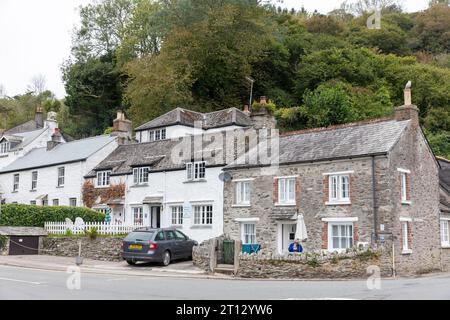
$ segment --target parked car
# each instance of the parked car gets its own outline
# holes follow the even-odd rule
[[[127,261],[128,264],[133,265],[140,261],[151,262],[158,262],[165,266],[169,265],[171,261],[178,259],[192,259],[192,255],[193,247],[198,245],[197,241],[190,239],[185,234],[178,230],[173,228],[160,228],[156,229],[148,228],[139,228],[128,234],[126,238],[123,240],[121,254],[123,259]]]

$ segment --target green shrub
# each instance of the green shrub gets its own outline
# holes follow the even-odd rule
[[[7,204],[1,206],[0,225],[7,226],[43,227],[45,222],[64,222],[67,217],[73,221],[78,217],[82,218],[86,222],[100,222],[104,221],[104,214],[96,212],[90,209],[81,207],[68,207],[60,206],[56,207],[42,206],[36,206],[17,204]]]
[[[98,231],[97,228],[90,228],[85,230],[85,235],[89,237],[92,241],[93,240],[97,239],[98,235]]]
[[[7,237],[3,235],[0,235],[0,250],[2,250],[6,247],[7,241]]]
[[[73,236],[73,233],[71,229],[66,229],[65,236],[69,237]]]

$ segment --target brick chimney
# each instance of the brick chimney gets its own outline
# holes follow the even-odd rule
[[[260,103],[259,101],[260,106],[259,110],[255,111],[253,109],[250,116],[252,120],[253,126],[256,130],[263,129],[275,129],[276,127],[276,122],[277,124],[275,117],[268,111],[266,107],[267,103],[265,95],[260,97]]]
[[[49,151],[53,149],[58,145],[62,143],[62,136],[59,128],[56,128],[55,127],[54,132],[51,137],[51,140],[47,141],[47,151]]]
[[[415,124],[419,125],[419,108],[415,105],[412,104],[412,91],[411,89],[412,85],[411,81],[409,81],[406,86],[404,90],[404,105],[400,106],[395,109],[395,117],[397,121],[412,120]]]
[[[111,134],[111,136],[117,136],[123,139],[127,139],[131,141],[133,128],[132,127],[132,123],[130,120],[126,119],[124,113],[121,111],[117,111],[117,116],[115,120],[113,122],[113,130]]]
[[[44,126],[43,110],[42,107],[38,107],[36,110],[35,115],[35,121],[38,129],[39,128],[43,128]]]

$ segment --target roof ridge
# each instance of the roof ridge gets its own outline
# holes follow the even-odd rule
[[[280,134],[281,137],[297,135],[304,134],[319,132],[331,131],[333,130],[349,128],[378,123],[392,121],[396,119],[393,117],[382,117],[384,118],[380,118],[365,120],[357,122],[342,124],[337,125],[333,125],[326,127],[311,128],[307,129],[291,131]]]

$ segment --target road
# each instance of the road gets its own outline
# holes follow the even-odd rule
[[[238,300],[253,299],[260,300],[283,299],[450,299],[450,275],[444,275],[410,279],[381,280],[381,290],[369,290],[365,281],[286,281],[230,280],[171,278],[103,275],[88,273],[80,274],[80,289],[68,290],[67,281],[70,275],[60,271],[48,271],[5,266],[0,266],[0,299],[26,299],[30,300],[51,299],[73,300],[82,299],[95,300],[99,299],[118,300],[134,299],[197,300]],[[78,283],[71,281],[72,285]]]

